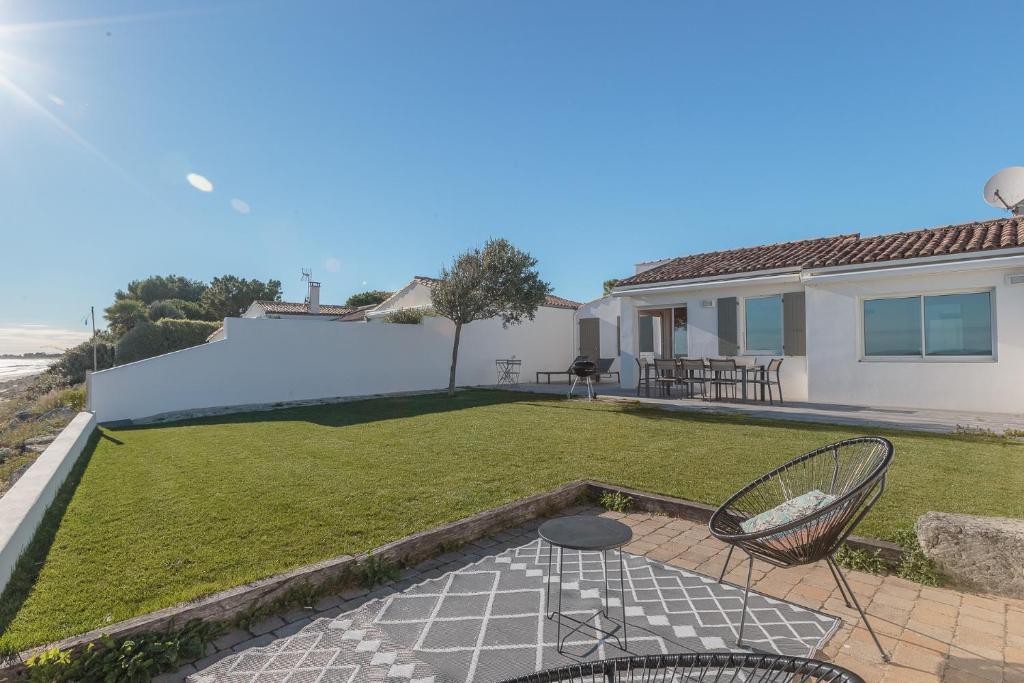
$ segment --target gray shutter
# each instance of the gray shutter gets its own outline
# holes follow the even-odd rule
[[[736,297],[726,297],[717,299],[718,333],[718,352],[720,356],[733,356],[738,355],[738,301]]]
[[[805,292],[793,292],[783,294],[784,337],[784,356],[806,356]]]

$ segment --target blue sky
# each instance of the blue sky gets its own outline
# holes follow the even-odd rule
[[[99,309],[130,279],[171,272],[204,279],[225,273],[283,280],[287,299],[301,299],[300,267],[312,267],[326,302],[340,302],[355,290],[399,288],[414,274],[435,274],[456,252],[501,235],[533,253],[558,294],[583,301],[599,295],[602,279],[629,274],[634,262],[708,250],[854,231],[873,234],[998,216],[981,199],[982,184],[998,168],[1024,163],[1023,96],[1018,85],[1021,3],[459,2],[113,2],[6,0],[0,7],[0,350],[15,350],[17,330],[32,330],[33,345],[54,330],[77,327],[92,303]],[[199,193],[184,180],[191,171],[211,179],[214,191]],[[249,203],[248,215],[233,210],[232,198]]]

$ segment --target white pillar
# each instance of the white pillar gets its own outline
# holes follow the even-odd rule
[[[636,386],[637,381],[636,372],[637,368],[635,359],[638,353],[638,336],[636,331],[637,317],[634,301],[628,297],[620,297],[620,324],[621,342],[620,365],[620,387],[625,388],[631,388]]]

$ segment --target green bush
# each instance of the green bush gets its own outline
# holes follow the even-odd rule
[[[378,290],[372,290],[370,291],[360,292],[352,295],[346,300],[345,305],[354,308],[368,305],[381,303],[392,296],[393,292]]]
[[[89,340],[67,350],[37,378],[33,385],[33,392],[38,389],[38,393],[45,393],[50,390],[84,382],[87,370],[102,370],[113,366],[115,359],[115,347],[109,334],[100,332],[97,341],[97,368],[93,368],[93,341]]]
[[[632,506],[633,502],[633,498],[618,491],[612,492],[605,491],[600,498],[600,504],[610,511],[622,513],[626,513]]]
[[[133,329],[137,325],[149,321],[149,311],[146,304],[136,299],[121,299],[105,309],[104,316],[108,322],[108,327],[111,333],[118,337],[122,336]]]
[[[874,574],[885,574],[888,570],[888,566],[877,550],[872,553],[866,550],[851,547],[843,543],[834,555],[834,559],[842,566],[848,569]]]
[[[119,640],[104,635],[101,639],[101,648],[91,644],[78,653],[52,648],[27,660],[27,679],[32,682],[59,683],[77,681],[148,681],[160,673],[173,672],[185,664],[202,657],[208,644],[225,630],[222,623],[193,620],[180,630],[162,634],[146,633]]]
[[[119,340],[116,347],[116,356],[118,364],[128,363],[202,344],[210,334],[221,326],[216,322],[188,320],[163,319],[155,323],[148,323],[139,324]]]
[[[165,319],[157,322],[157,327],[161,328],[164,342],[164,353],[191,347],[204,343],[211,334],[221,327],[221,323],[217,322],[196,320],[183,320]]]
[[[159,327],[155,323],[145,322],[136,325],[129,331],[121,337],[116,346],[116,358],[118,364],[125,364],[164,353],[163,340]]]
[[[164,302],[172,304],[182,312],[185,319],[192,320],[199,320],[216,321],[221,320],[215,316],[209,313],[201,304],[197,302],[178,299],[168,299]]]
[[[898,529],[894,536],[893,540],[903,548],[903,554],[896,574],[902,578],[929,586],[937,586],[941,584],[942,578],[934,562],[926,556],[920,546],[916,533],[912,527]]]
[[[165,300],[160,300],[150,304],[148,308],[148,315],[150,320],[157,321],[164,319],[182,319],[186,317],[183,311],[173,302]]]
[[[424,311],[417,309],[400,309],[390,313],[383,317],[383,321],[388,323],[403,324],[419,324],[425,315]]]

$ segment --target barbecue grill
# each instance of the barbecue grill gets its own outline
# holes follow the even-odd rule
[[[570,371],[573,376],[572,383],[567,397],[572,398],[576,385],[585,382],[587,389],[587,394],[588,400],[593,399],[597,395],[593,385],[593,377],[598,374],[598,367],[595,362],[585,359],[577,359],[571,366]]]

